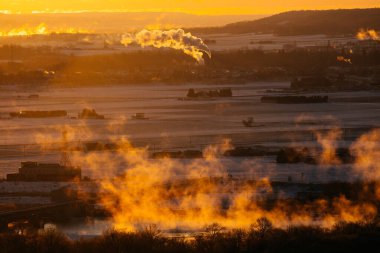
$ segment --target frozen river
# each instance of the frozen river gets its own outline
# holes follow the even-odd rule
[[[118,86],[79,88],[56,88],[38,92],[39,99],[28,99],[27,96],[35,92],[23,92],[2,90],[0,94],[0,164],[0,177],[17,170],[20,161],[30,160],[59,162],[59,151],[39,151],[34,144],[43,141],[59,143],[61,138],[62,125],[76,132],[71,142],[104,141],[117,137],[128,137],[136,147],[149,145],[150,150],[201,149],[211,144],[220,143],[227,138],[236,146],[251,146],[255,145],[282,146],[303,142],[309,145],[317,145],[312,131],[336,127],[345,128],[342,145],[348,144],[368,128],[380,127],[380,102],[372,102],[348,102],[352,98],[380,97],[380,92],[344,92],[328,94],[332,102],[324,104],[272,104],[259,102],[262,95],[268,95],[267,89],[279,89],[289,87],[289,82],[259,82],[255,83],[224,86],[220,85],[164,85],[160,84],[152,85]],[[314,165],[280,166],[275,164],[273,157],[259,158],[264,175],[270,169],[272,177],[282,180],[293,174],[296,179],[303,172],[307,179],[320,181],[342,179],[347,177],[333,167],[320,173]],[[189,88],[202,89],[214,89],[231,87],[233,91],[233,98],[205,100],[178,100],[185,97]],[[66,118],[36,119],[8,119],[9,112],[21,110],[66,110],[70,115]],[[243,168],[249,162],[257,163],[258,159],[233,159],[226,162],[229,171],[236,174],[246,173]],[[100,114],[105,114],[106,120],[81,120],[73,118],[84,108],[93,108]],[[245,128],[241,121],[252,116],[256,122],[253,128]],[[150,120],[132,120],[131,116],[136,113],[144,113]]]

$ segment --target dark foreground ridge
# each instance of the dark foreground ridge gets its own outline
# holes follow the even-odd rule
[[[68,252],[88,253],[97,252],[127,252],[159,252],[198,253],[203,252],[214,253],[234,252],[238,253],[253,252],[280,253],[293,252],[306,252],[310,253],[317,252],[378,252],[380,244],[380,230],[377,223],[372,222],[357,224],[340,224],[329,230],[312,227],[290,227],[286,229],[275,229],[267,219],[261,217],[247,230],[238,230],[226,231],[216,223],[204,228],[206,232],[190,238],[180,237],[166,237],[154,226],[150,226],[140,232],[132,233],[117,232],[112,230],[107,231],[103,235],[90,238],[82,238],[78,240],[71,240],[63,234],[53,230],[23,235],[14,233],[0,234],[0,252],[14,253],[53,252],[59,253]]]

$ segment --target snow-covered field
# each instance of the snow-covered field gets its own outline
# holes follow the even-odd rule
[[[348,42],[355,42],[357,38],[351,37],[334,36],[320,35],[311,35],[289,36],[278,36],[271,34],[259,34],[248,33],[244,34],[221,34],[201,35],[201,38],[211,40],[215,40],[216,43],[207,45],[213,51],[221,51],[235,49],[250,49],[273,50],[279,50],[285,47],[290,45],[296,47],[327,46],[327,44],[334,45],[344,44]]]
[[[323,47],[328,45],[335,46],[343,45],[349,42],[355,42],[358,40],[353,36],[329,36],[321,34],[317,35],[279,36],[272,34],[257,34],[253,33],[237,34],[224,34],[197,34],[197,36],[205,41],[211,52],[217,52],[229,50],[254,49],[258,49],[266,51],[279,50],[286,48],[299,47],[299,48],[319,46]],[[7,37],[0,38],[0,44],[20,44],[26,46],[48,45],[52,47],[59,48],[59,52],[69,55],[85,56],[92,55],[99,55],[125,53],[144,50],[152,50],[152,47],[125,46],[118,43],[112,44],[105,48],[104,43],[105,39],[110,38],[114,38],[116,42],[120,36],[112,34],[106,37],[96,34],[94,35],[72,35],[75,37],[57,37],[53,38],[40,36],[27,38]]]

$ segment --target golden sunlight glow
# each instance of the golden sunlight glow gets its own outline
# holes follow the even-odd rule
[[[222,14],[268,14],[297,9],[317,9],[352,8],[360,8],[379,7],[379,2],[375,0],[365,0],[361,1],[353,0],[343,0],[329,1],[323,0],[313,1],[291,0],[263,1],[265,0],[252,1],[240,0],[221,0],[223,1],[210,0],[206,1],[202,0],[185,0],[175,1],[175,5],[172,0],[163,0],[159,1],[153,0],[136,1],[128,0],[115,0],[111,1],[101,0],[59,0],[55,1],[41,0],[18,0],[10,1],[0,0],[0,10],[5,13],[58,12],[97,11],[126,11],[153,12],[151,11],[183,12],[197,14],[207,14],[211,15]]]
[[[89,31],[83,29],[71,28],[60,28],[52,29],[48,28],[46,24],[42,23],[39,25],[34,27],[30,27],[26,25],[21,27],[15,28],[8,30],[0,31],[0,37],[4,37],[23,36],[41,35],[58,34],[72,34],[85,33],[89,33]]]

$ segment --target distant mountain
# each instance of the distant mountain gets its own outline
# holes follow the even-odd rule
[[[380,8],[375,8],[371,9],[349,9],[329,10],[315,11],[311,10],[303,11],[294,11],[286,12],[256,20],[252,21],[246,21],[228,24],[224,26],[219,27],[199,28],[191,29],[192,32],[197,33],[231,33],[235,34],[250,33],[273,33],[279,35],[300,35],[323,34],[331,35],[344,34],[354,34],[361,28],[368,28],[380,30]]]

